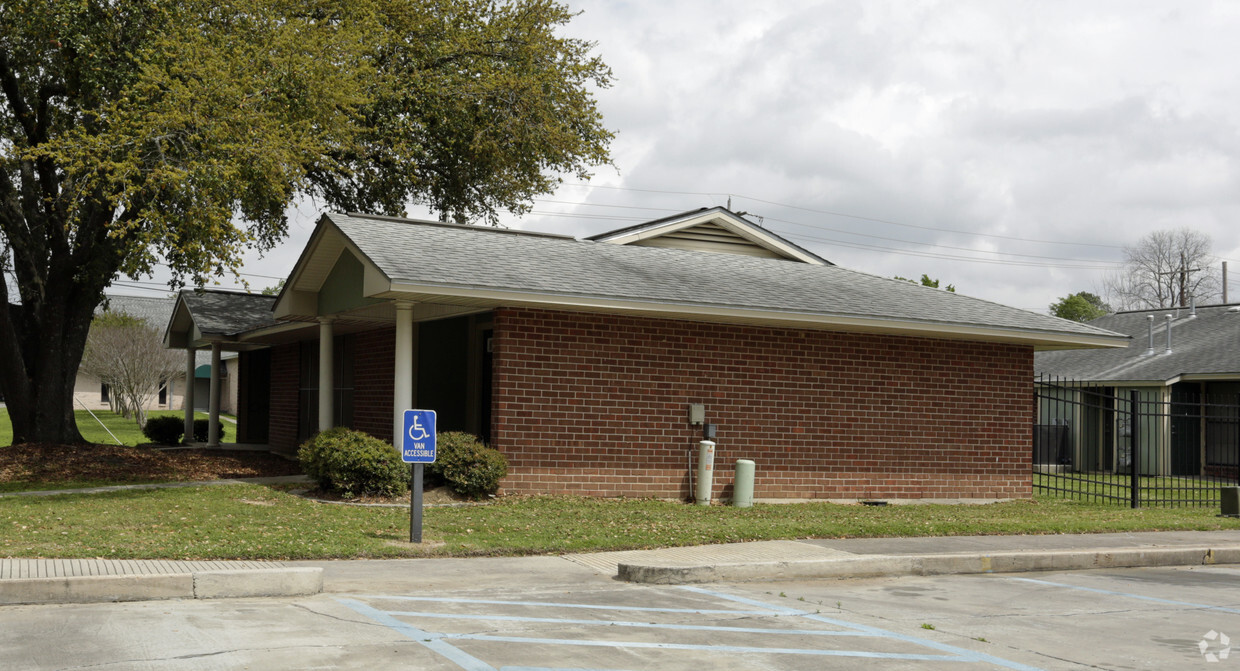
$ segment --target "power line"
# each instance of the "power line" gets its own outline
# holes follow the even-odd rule
[[[1087,246],[1107,248],[1122,249],[1122,246],[1096,243],[1083,243],[1036,239],[975,232],[944,228],[908,224],[896,221],[836,211],[803,207],[739,194],[658,190],[573,183],[565,183],[564,186],[618,190],[651,193],[659,193],[676,195],[727,196],[749,200],[760,203],[815,213],[923,230],[1035,243],[1074,246]]]
[[[848,231],[815,224],[810,224],[772,217],[763,217],[763,221],[771,221],[818,230],[825,230],[835,233],[927,247],[996,255],[1062,262],[1051,264],[1035,264],[1046,267],[1105,269],[1115,267],[1118,263],[1101,259],[1079,259],[986,250],[910,240]],[[531,211],[530,214],[549,217],[619,221],[644,221],[643,217],[614,214],[584,213],[570,213],[546,211]],[[790,237],[799,237],[853,248],[911,254],[915,252],[897,247],[888,247],[850,243],[836,239],[786,233]],[[643,208],[624,206],[544,200],[539,202],[545,202],[596,207],[612,207],[664,211],[678,211],[670,208]],[[957,260],[976,260],[976,257],[934,254],[927,252],[921,252],[916,255]],[[1012,263],[1029,264],[1015,258]],[[1003,259],[991,259],[990,262],[999,262]]]

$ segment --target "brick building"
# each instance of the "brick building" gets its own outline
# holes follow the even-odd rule
[[[701,404],[718,431],[716,496],[730,496],[731,463],[742,457],[757,462],[756,498],[993,498],[1029,496],[1034,350],[1126,346],[1125,336],[981,300],[840,268],[720,207],[692,212],[585,239],[517,231],[358,215],[325,214],[265,321],[243,318],[205,330],[198,328],[190,298],[169,329],[169,345],[240,351],[239,440],[290,450],[318,429],[344,424],[391,440],[399,409],[417,407],[437,410],[440,430],[466,430],[480,435],[507,456],[511,467],[503,491],[674,498],[689,497],[690,466],[702,428],[689,424],[688,405]]]

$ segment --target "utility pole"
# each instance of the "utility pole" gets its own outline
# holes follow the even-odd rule
[[[1185,253],[1181,251],[1180,255],[1181,263],[1180,272],[1179,305],[1181,307],[1187,307],[1187,292],[1186,287],[1188,279],[1187,276],[1186,260]]]

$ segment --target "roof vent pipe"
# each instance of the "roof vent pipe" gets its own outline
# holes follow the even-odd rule
[[[1172,354],[1172,349],[1171,340],[1172,324],[1171,324],[1173,317],[1169,314],[1165,315],[1166,337],[1166,348],[1164,354]]]
[[[1190,312],[1189,319],[1197,317],[1195,302],[1195,296],[1190,299]]]
[[[1155,354],[1154,343],[1154,315],[1147,315],[1148,331],[1148,348],[1145,355],[1151,355]]]

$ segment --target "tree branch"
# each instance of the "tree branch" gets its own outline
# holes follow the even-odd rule
[[[0,48],[0,87],[13,110],[15,118],[21,126],[26,136],[27,140],[31,145],[35,144],[34,139],[37,135],[37,124],[32,114],[29,106],[21,95],[20,86],[15,74],[10,65],[7,50]]]

